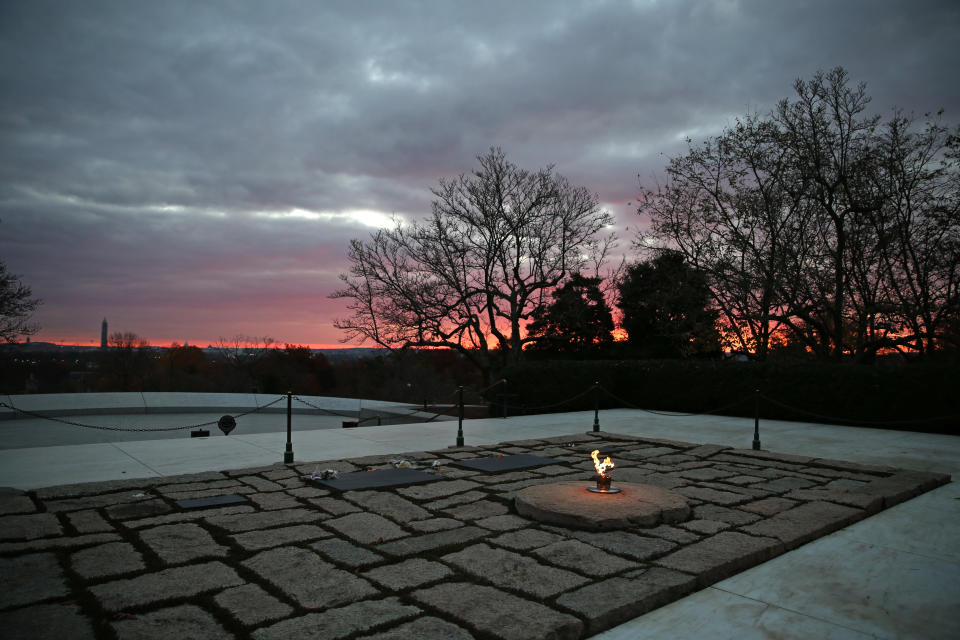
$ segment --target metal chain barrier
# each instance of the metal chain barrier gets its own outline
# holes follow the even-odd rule
[[[778,401],[765,395],[761,394],[760,397],[765,400],[784,409],[829,421],[829,423],[842,422],[850,422],[864,425],[887,426],[893,426],[909,424],[922,424],[942,421],[947,420],[955,420],[960,419],[960,415],[941,416],[937,417],[915,420],[877,421],[865,420],[861,420],[853,418],[844,418],[836,416],[828,416],[789,405]]]
[[[646,409],[635,405],[617,396],[601,385],[596,385],[596,387],[621,404],[629,408],[642,411],[652,414],[675,417],[689,417],[701,415],[709,415],[716,414],[743,403],[748,399],[739,399],[711,411],[697,412],[669,412]]]
[[[509,409],[533,412],[537,412],[562,406],[573,402],[581,398],[591,392],[595,387],[591,387],[576,395],[556,403],[532,407],[510,405],[509,403],[504,405]]]
[[[6,407],[20,414],[36,418],[73,426],[98,430],[128,432],[162,432],[202,428],[218,424],[219,420],[183,426],[163,427],[122,427],[94,425],[48,416],[37,412],[21,409],[4,402],[0,402],[0,407]],[[232,416],[234,419],[255,413],[271,406],[284,399],[284,395],[266,404]]]
[[[379,414],[371,417],[361,419],[359,415],[355,416],[351,414],[342,413],[332,410],[326,409],[297,396],[293,396],[294,399],[312,408],[323,412],[329,415],[333,415],[346,418],[352,418],[356,417],[358,424],[377,418],[384,417]],[[385,416],[399,418],[410,417],[422,412],[420,409],[415,409],[407,414],[395,415],[385,414]],[[432,422],[441,416],[448,415],[443,413],[435,413],[429,418],[422,421],[425,422]]]

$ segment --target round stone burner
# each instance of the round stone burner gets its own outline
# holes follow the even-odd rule
[[[515,498],[515,505],[520,515],[540,521],[569,527],[602,530],[616,529],[634,526],[646,527],[683,522],[690,517],[691,510],[685,497],[677,493],[651,485],[631,483],[614,483],[621,489],[621,493],[601,494],[588,491],[588,482],[566,482],[532,486],[519,491]]]

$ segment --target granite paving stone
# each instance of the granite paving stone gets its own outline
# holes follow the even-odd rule
[[[85,510],[83,511],[73,512],[66,514],[68,520],[77,532],[82,534],[87,533],[96,533],[113,531],[114,527],[102,517],[98,511],[94,510]]]
[[[311,548],[319,552],[334,562],[354,568],[362,567],[380,562],[384,557],[369,550],[356,546],[345,540],[335,538],[325,540],[312,544]]]
[[[440,611],[478,631],[503,640],[529,640],[533,639],[572,640],[580,637],[584,625],[577,617],[562,613],[534,601],[521,598],[488,586],[466,583],[444,583],[436,586],[413,592],[410,596],[415,600]],[[463,606],[468,601],[471,606]]]
[[[177,564],[201,558],[223,557],[229,554],[229,549],[216,542],[207,530],[195,523],[181,523],[160,526],[139,530],[139,536],[142,541],[167,564]]]
[[[693,532],[709,536],[730,528],[731,524],[719,521],[696,519],[698,520],[691,520],[687,522],[679,524],[678,526]]]
[[[230,640],[234,638],[210,613],[194,605],[186,604],[118,620],[111,623],[118,640],[152,640],[173,636],[181,639]]]
[[[350,513],[356,513],[362,511],[360,507],[340,498],[328,497],[320,497],[322,498],[310,499],[309,502],[324,511],[335,516],[344,515]]]
[[[571,537],[596,547],[630,559],[643,561],[660,556],[675,549],[677,544],[665,539],[636,534],[629,531],[608,531],[604,532],[572,531],[565,532],[559,528],[551,528],[552,531],[565,533],[567,537]],[[645,534],[647,529],[643,529]]]
[[[378,595],[378,591],[367,581],[326,562],[316,552],[296,547],[287,547],[265,551],[241,563],[246,567],[280,589],[303,607],[318,609],[342,605],[360,599]]]
[[[237,479],[222,479],[217,480],[204,482],[186,482],[161,485],[156,488],[157,492],[163,495],[167,495],[218,489],[230,489],[223,493],[232,493],[235,489],[245,487]]]
[[[475,521],[476,525],[496,531],[505,531],[517,529],[528,526],[534,522],[534,521],[519,516],[508,514],[498,515],[483,518]]]
[[[301,477],[307,476],[316,471],[322,471],[328,469],[334,470],[340,473],[351,473],[360,469],[357,466],[345,460],[328,460],[324,461],[314,462],[296,467]]]
[[[121,524],[126,528],[133,529],[159,525],[213,518],[217,516],[250,513],[254,511],[253,506],[243,505],[233,505],[229,506],[194,510],[173,513],[165,515],[125,521]]]
[[[246,584],[227,589],[215,595],[214,600],[217,604],[229,612],[231,616],[245,626],[252,626],[286,617],[293,611],[292,607],[274,597],[255,584]]]
[[[866,515],[862,510],[826,502],[809,502],[779,513],[768,519],[741,527],[742,531],[755,535],[772,537],[782,541],[790,550],[804,543],[858,521]]]
[[[100,543],[120,540],[120,536],[113,533],[102,533],[68,537],[43,538],[22,542],[16,542],[0,543],[0,554],[40,551],[47,550],[80,548]]]
[[[798,489],[785,494],[785,498],[798,501],[815,501],[832,502],[838,504],[862,509],[868,514],[878,513],[883,507],[884,497],[855,491],[835,490],[823,488],[812,488],[810,489]]]
[[[425,585],[429,583],[438,581],[454,574],[447,566],[436,562],[423,559],[411,559],[399,563],[378,567],[367,571],[361,575],[389,589],[396,591]]]
[[[676,492],[687,497],[707,502],[724,506],[728,506],[740,504],[751,501],[753,497],[749,495],[727,491],[719,490],[707,487],[693,486],[679,487],[675,489]]]
[[[686,455],[702,458],[708,458],[722,451],[732,449],[729,446],[716,444],[703,444],[684,451]]]
[[[51,553],[38,553],[8,558],[0,558],[0,609],[30,604],[53,598],[66,596],[69,592],[62,570],[56,556]]]
[[[325,640],[336,640],[353,634],[415,617],[422,612],[417,606],[403,604],[396,598],[387,598],[382,600],[364,600],[339,608],[288,619],[255,631],[252,636],[256,640],[289,640],[293,638],[321,638]]]
[[[679,544],[688,544],[698,540],[702,537],[692,532],[669,525],[660,525],[656,527],[643,530],[644,536],[652,536],[664,539]]]
[[[237,544],[247,550],[254,551],[275,547],[297,542],[302,542],[325,538],[332,536],[330,532],[315,525],[306,524],[304,525],[295,525],[247,532],[231,535],[230,538]]]
[[[483,579],[503,588],[519,591],[540,598],[545,598],[585,583],[587,579],[572,572],[545,565],[527,556],[480,543],[442,557],[443,562],[454,565],[466,573]]]
[[[690,481],[681,478],[677,475],[669,475],[664,473],[652,472],[636,469],[625,469],[623,473],[617,473],[614,479],[629,482],[634,482],[642,484],[648,484],[669,490],[689,485]]]
[[[256,490],[246,485],[237,485],[233,487],[222,489],[214,489],[196,490],[176,492],[165,494],[166,498],[173,501],[186,500],[191,500],[201,498],[209,498],[227,495],[245,495],[255,493]]]
[[[707,467],[685,470],[678,474],[682,478],[693,480],[714,480],[722,478],[726,478],[735,475],[733,472]]]
[[[466,491],[468,492],[458,494],[444,498],[422,503],[425,508],[433,511],[446,509],[447,508],[484,499],[488,497],[487,493],[480,491]]]
[[[0,541],[15,540],[29,540],[52,536],[58,536],[62,534],[62,528],[56,515],[49,513],[39,513],[35,514],[0,516]]]
[[[517,471],[513,472],[486,475],[482,474],[474,476],[475,481],[487,484],[495,484],[523,480],[537,477],[535,473],[528,471]]]
[[[459,479],[455,480],[443,480],[421,485],[399,488],[397,492],[406,497],[421,500],[440,498],[467,491],[482,486],[473,480]]]
[[[558,597],[557,604],[588,619],[586,632],[594,634],[629,620],[689,593],[696,589],[696,578],[687,574],[660,568],[650,568],[635,571],[623,577],[615,577],[583,587]]]
[[[786,476],[779,478],[751,485],[749,487],[761,489],[775,493],[785,493],[791,490],[808,488],[817,484],[816,482],[807,479],[794,476]]]
[[[141,491],[124,491],[126,492],[88,495],[80,497],[55,500],[45,500],[44,504],[47,511],[53,513],[82,510],[83,509],[94,509],[103,507],[148,500],[154,497]]]
[[[951,481],[950,475],[917,471],[899,471],[889,476],[874,479],[858,489],[858,493],[883,497],[883,508],[889,508],[919,494]]]
[[[282,490],[284,487],[270,480],[254,475],[247,476],[242,476],[237,479],[252,487],[259,492],[270,492]]]
[[[423,520],[431,517],[431,513],[410,501],[395,494],[384,491],[350,491],[343,494],[345,499],[356,504],[365,510],[373,512],[401,523],[408,523],[415,520]]]
[[[84,549],[73,553],[70,559],[72,569],[84,579],[94,579],[121,575],[142,570],[146,567],[142,555],[131,544],[124,542],[114,542]]]
[[[545,546],[563,540],[565,536],[537,529],[527,529],[525,530],[508,533],[490,539],[489,542],[514,550],[527,550],[534,549]]]
[[[452,546],[457,546],[477,539],[489,534],[488,530],[474,526],[464,526],[458,528],[410,537],[378,545],[378,551],[395,556],[405,557],[429,551],[433,551]]]
[[[489,500],[480,500],[482,501],[473,502],[444,510],[443,512],[450,517],[460,520],[474,520],[507,514],[510,510],[508,506],[502,502]]]
[[[335,529],[340,533],[363,544],[379,543],[407,536],[409,533],[396,524],[379,515],[372,513],[361,512],[361,513],[350,514],[334,519],[326,520],[324,524]]]
[[[739,486],[751,485],[763,482],[764,478],[756,475],[736,475],[734,476],[723,478],[723,482],[727,484],[731,484]]]
[[[175,598],[188,598],[200,594],[242,584],[244,580],[238,576],[235,570],[218,561],[202,563],[167,569],[133,578],[109,582],[93,586],[88,589],[106,611],[119,611],[127,608]]]
[[[770,497],[739,506],[739,509],[764,516],[771,516],[796,506],[798,503],[794,500],[778,497]]]
[[[361,640],[409,640],[418,639],[443,640],[473,640],[474,636],[469,632],[461,627],[436,617],[421,617],[411,622],[400,625],[386,631],[370,635],[361,636]]]
[[[29,496],[20,491],[8,489],[0,488],[0,515],[8,515],[32,513],[37,512],[37,507]]]
[[[281,525],[285,524],[314,522],[322,519],[315,510],[300,508],[263,512],[249,512],[210,516],[204,518],[209,524],[231,532],[241,532]]]
[[[83,614],[76,604],[60,602],[55,604],[41,604],[0,612],[0,628],[4,640],[95,640],[92,624]]]
[[[829,490],[853,492],[858,491],[868,483],[861,480],[856,480],[845,478],[837,478],[824,485],[823,489]]]
[[[737,509],[732,509],[711,504],[702,504],[694,507],[692,515],[694,519],[713,520],[724,522],[734,525],[743,525],[755,522],[761,519],[760,515]]]
[[[262,472],[260,475],[269,480],[279,480],[293,477],[297,477],[298,473],[294,470],[286,467],[276,469]]]
[[[738,572],[767,560],[782,552],[785,547],[775,538],[752,536],[732,531],[725,531],[680,549],[655,561],[658,565],[697,576],[699,586],[704,587]]]
[[[415,521],[408,524],[409,527],[419,532],[433,532],[451,529],[463,526],[464,522],[450,518],[441,518],[433,518],[426,520]]]
[[[266,510],[273,510],[295,508],[303,504],[295,497],[286,492],[278,491],[279,492],[259,493],[249,494],[247,497],[261,509]]]
[[[151,499],[135,502],[130,502],[107,506],[104,510],[108,518],[115,520],[124,520],[154,516],[165,514],[171,512],[173,508],[161,499]]]
[[[646,447],[619,454],[619,457],[625,458],[631,460],[645,460],[655,458],[659,456],[677,454],[677,449],[666,447]]]
[[[317,498],[327,496],[331,492],[312,486],[303,486],[299,487],[286,489],[286,493],[295,497],[304,499],[313,498]]]
[[[636,563],[605,552],[593,546],[577,540],[563,540],[546,546],[535,549],[531,552],[536,556],[554,565],[573,570],[589,576],[600,577],[610,576],[640,566]]]

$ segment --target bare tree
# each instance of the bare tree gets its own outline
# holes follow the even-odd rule
[[[478,159],[480,166],[472,174],[442,181],[433,191],[432,214],[424,220],[376,232],[368,241],[352,240],[348,252],[351,273],[340,276],[345,286],[331,297],[348,299],[353,316],[337,320],[335,325],[347,333],[346,340],[369,340],[387,348],[446,347],[461,352],[488,377],[495,366],[521,358],[523,346],[534,339],[524,331],[534,312],[549,301],[549,294],[567,274],[581,271],[587,265],[599,266],[610,246],[601,235],[613,220],[611,215],[599,209],[597,196],[554,173],[552,166],[536,171],[523,170],[507,160],[500,149],[494,148]]]
[[[922,353],[949,338],[957,324],[960,283],[960,178],[957,171],[958,133],[935,123],[918,132],[910,119],[898,114],[882,125],[880,117],[867,115],[868,98],[864,85],[850,87],[843,68],[795,82],[796,99],[782,100],[768,117],[748,116],[720,136],[691,147],[686,155],[671,159],[667,169],[669,182],[655,191],[645,190],[638,213],[651,217],[650,232],[639,239],[642,247],[679,250],[691,265],[709,275],[714,303],[722,315],[728,346],[753,352],[762,359],[775,340],[785,338],[825,358],[855,357],[867,361],[880,350],[893,348]]]
[[[254,371],[258,363],[269,354],[275,343],[273,338],[265,336],[250,336],[238,334],[230,338],[219,337],[216,347],[218,359],[226,363],[232,373],[230,383],[235,389],[243,388],[257,392]]]
[[[640,211],[651,218],[650,232],[641,238],[640,247],[659,255],[665,250],[679,250],[689,265],[708,276],[713,302],[722,317],[721,328],[726,348],[736,351],[751,352],[763,359],[783,323],[784,312],[780,289],[786,258],[799,227],[800,201],[782,187],[787,168],[776,127],[754,115],[749,115],[719,137],[691,147],[686,155],[671,159],[666,169],[671,181],[655,190],[643,190]]]
[[[888,194],[881,212],[871,219],[876,234],[885,250],[879,255],[884,287],[883,295],[893,330],[886,343],[895,348],[924,354],[943,346],[958,346],[953,328],[960,319],[960,174],[957,163],[960,158],[960,135],[938,122],[942,113],[918,130],[911,118],[898,112],[887,124],[881,138],[883,165],[878,177],[882,183],[879,188]]]
[[[39,329],[39,325],[31,320],[32,314],[42,302],[38,299],[33,298],[31,288],[25,285],[19,280],[19,276],[9,273],[4,262],[0,260],[0,340],[10,343],[16,342],[19,337],[34,335]]]

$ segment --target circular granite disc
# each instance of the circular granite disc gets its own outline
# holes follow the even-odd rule
[[[652,485],[613,482],[622,492],[613,494],[599,494],[588,491],[589,481],[577,482],[568,482],[531,486],[517,493],[515,503],[519,514],[539,521],[571,527],[593,529],[618,529],[632,526],[651,527],[664,523],[671,524],[684,521],[690,517],[691,510],[685,497],[677,493]]]

